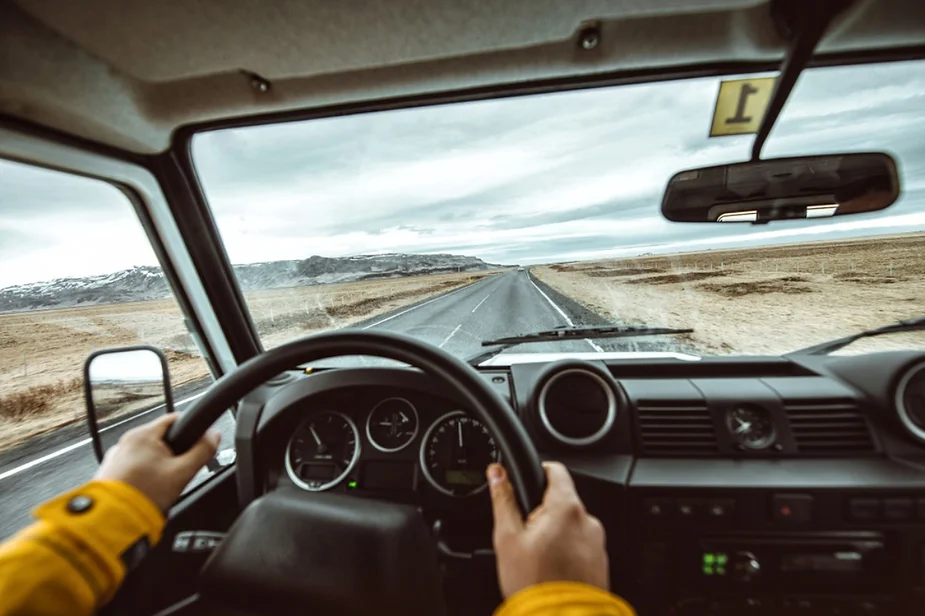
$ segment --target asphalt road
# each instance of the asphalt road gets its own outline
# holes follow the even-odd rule
[[[457,356],[467,358],[483,352],[482,340],[551,328],[562,325],[602,323],[601,318],[531,278],[526,271],[510,271],[372,319],[354,326],[359,328],[403,332],[436,345]],[[91,478],[97,467],[88,436],[78,425],[30,442],[0,456],[0,540],[29,523],[31,510],[38,504]],[[528,344],[510,348],[511,352],[546,352],[616,350],[637,350],[639,342],[570,340],[558,342]],[[148,421],[162,411],[162,407],[106,427],[111,436]],[[234,419],[227,413],[215,426],[223,433],[221,449],[233,447]],[[176,393],[177,409],[182,413],[206,387],[200,386]],[[341,365],[377,363],[366,359],[346,358],[329,363]],[[649,339],[647,344],[657,346],[660,342]]]

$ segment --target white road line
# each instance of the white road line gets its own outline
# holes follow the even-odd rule
[[[491,294],[487,295],[475,306],[471,312],[472,313],[473,313],[487,300],[490,295]]]
[[[586,338],[587,339],[584,339],[587,343],[599,353],[603,353],[604,349],[591,340]]]
[[[457,325],[455,329],[438,345],[441,348],[458,332],[461,327],[461,323],[460,325]]]
[[[565,320],[569,326],[575,326],[571,320],[564,311],[535,284],[531,278],[527,278],[534,287],[547,301]]]
[[[470,288],[474,284],[478,284],[478,280],[477,282],[466,285],[450,292],[409,308],[390,316],[363,327],[362,329],[364,330],[372,328],[424,306],[445,298],[464,289]]]
[[[574,326],[573,322],[563,310],[550,298],[533,282],[532,278],[528,277],[528,279],[534,287],[547,301],[565,320],[569,326]],[[603,352],[603,348],[598,345],[589,339],[585,338],[584,341],[588,343],[596,352]]]
[[[39,458],[7,471],[0,473],[0,481],[65,454],[78,448],[91,443],[93,439],[87,438]],[[142,416],[162,408],[166,405],[162,404],[139,413],[131,417],[100,429],[100,432],[104,432],[134,420]],[[175,403],[175,407],[201,397],[206,392],[203,392],[184,399]]]

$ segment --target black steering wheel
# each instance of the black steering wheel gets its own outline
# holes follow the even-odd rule
[[[438,616],[445,612],[442,577],[436,541],[422,511],[412,506],[335,493],[303,493],[293,490],[275,490],[254,500],[240,513],[225,538],[207,561],[198,579],[198,598],[218,611],[230,608],[243,612],[280,615],[312,607],[312,612],[336,615],[400,613],[410,616]],[[492,430],[524,514],[540,505],[545,488],[545,474],[534,446],[507,402],[486,383],[471,366],[440,349],[401,334],[359,331],[341,331],[314,335],[277,347],[249,360],[219,380],[173,424],[164,439],[176,454],[188,450],[223,412],[267,380],[302,363],[346,355],[372,356],[400,361],[422,370],[448,389],[448,394]]]
[[[537,451],[507,402],[486,383],[471,366],[443,350],[405,335],[383,332],[357,331],[337,331],[312,335],[269,350],[247,361],[220,379],[173,424],[164,439],[176,454],[187,451],[226,410],[267,380],[300,364],[338,356],[361,355],[397,360],[418,368],[448,388],[451,395],[489,428],[497,442],[523,512],[528,514],[541,503],[545,487],[545,476]]]

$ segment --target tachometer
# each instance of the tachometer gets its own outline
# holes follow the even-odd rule
[[[457,497],[469,496],[484,490],[487,485],[485,472],[488,465],[499,460],[500,456],[494,439],[485,425],[460,411],[455,411],[440,417],[428,430],[424,437],[420,452],[420,461],[424,477],[434,488],[446,495]]]
[[[366,425],[366,434],[371,444],[377,449],[384,452],[397,452],[411,444],[418,432],[418,412],[408,400],[396,397],[383,400],[375,406],[368,417]]]
[[[286,454],[286,470],[291,480],[301,488],[311,491],[319,491],[328,489],[338,484],[348,475],[355,465],[359,457],[360,450],[358,429],[351,418],[337,411],[323,410],[314,413],[302,422],[289,441]]]

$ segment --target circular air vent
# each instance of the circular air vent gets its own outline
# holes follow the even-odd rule
[[[587,446],[598,442],[609,432],[614,423],[617,411],[617,401],[614,391],[604,378],[588,369],[578,368],[571,368],[556,372],[546,380],[538,395],[538,414],[543,427],[556,440],[569,446]]]
[[[903,426],[909,434],[925,445],[925,364],[918,364],[906,371],[901,378],[897,386],[895,397],[895,404],[898,417]]]

